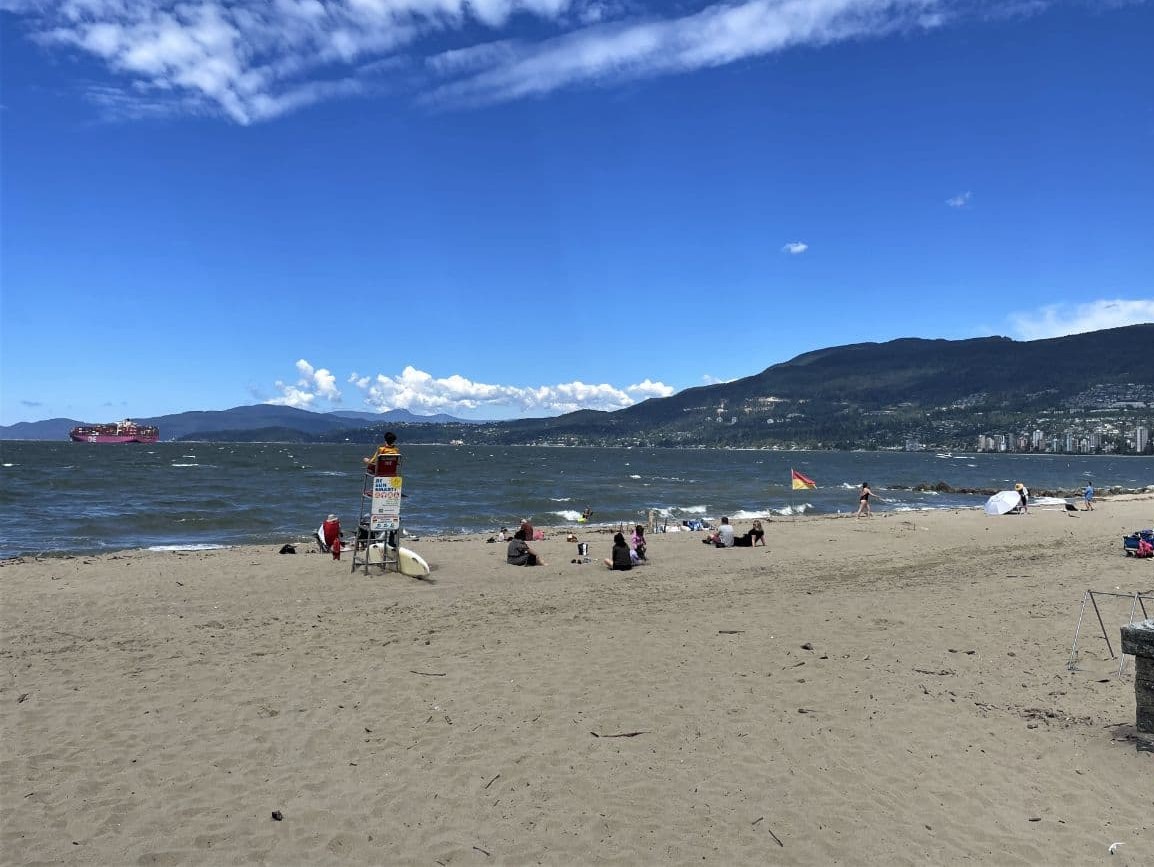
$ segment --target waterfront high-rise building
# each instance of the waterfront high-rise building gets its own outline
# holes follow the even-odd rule
[[[1135,446],[1136,450],[1139,454],[1144,453],[1150,442],[1150,429],[1144,425],[1138,425],[1135,434]]]

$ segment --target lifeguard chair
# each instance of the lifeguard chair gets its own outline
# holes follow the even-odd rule
[[[357,511],[357,519],[352,561],[352,572],[361,569],[368,575],[370,566],[385,571],[399,571],[398,540],[401,529],[400,507],[402,482],[401,469],[401,456],[397,454],[379,455],[366,466],[361,496]]]

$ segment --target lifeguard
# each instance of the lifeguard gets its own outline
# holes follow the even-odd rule
[[[397,458],[400,454],[395,445],[397,439],[396,434],[390,431],[385,434],[385,442],[377,448],[374,454],[363,459],[366,466],[366,472],[374,475],[389,476],[396,476]]]

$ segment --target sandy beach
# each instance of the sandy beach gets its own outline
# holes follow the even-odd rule
[[[550,566],[520,569],[504,563],[505,547],[474,536],[412,543],[434,568],[430,581],[359,572],[318,552],[279,556],[277,546],[197,552],[149,552],[8,561],[2,565],[2,851],[4,864],[381,864],[680,863],[865,864],[1148,864],[1154,862],[1154,753],[1136,750],[1132,661],[1120,677],[1095,620],[1083,623],[1078,671],[1066,669],[1084,590],[1154,591],[1154,563],[1122,556],[1121,535],[1154,524],[1154,496],[1104,500],[1092,514],[1036,510],[1026,517],[991,518],[975,510],[769,521],[767,548],[715,550],[696,533],[651,534],[649,566],[616,574],[597,565],[612,543],[605,532],[577,531],[595,562],[574,565],[575,547],[559,532],[534,545]],[[1130,603],[1115,599],[1101,609],[1115,650]]]

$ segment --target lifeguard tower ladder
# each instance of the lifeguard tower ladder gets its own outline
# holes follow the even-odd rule
[[[386,571],[399,571],[398,545],[401,528],[400,513],[402,479],[400,454],[380,456],[366,467],[361,496],[357,512],[358,519],[356,528],[352,562],[353,573],[359,568],[367,575],[371,567]]]

